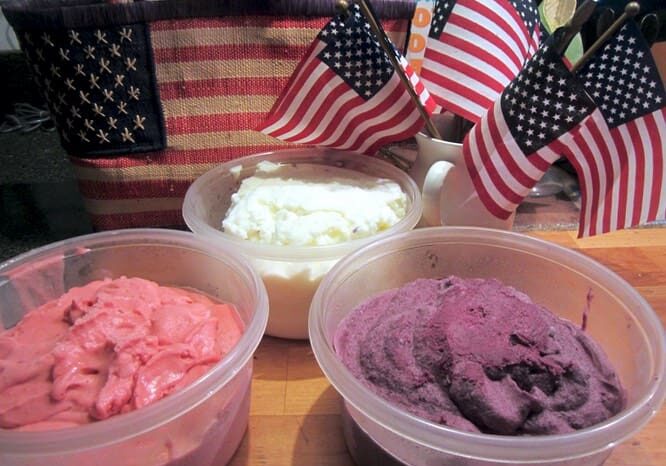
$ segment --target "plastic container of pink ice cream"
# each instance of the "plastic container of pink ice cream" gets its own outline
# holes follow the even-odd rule
[[[309,319],[310,339],[315,357],[326,376],[343,398],[343,428],[348,449],[358,464],[406,465],[481,466],[510,464],[572,466],[597,466],[603,464],[617,444],[630,438],[660,410],[666,394],[666,338],[660,319],[635,289],[612,271],[586,256],[554,244],[516,233],[480,228],[458,227],[438,227],[414,230],[377,241],[350,254],[335,265],[323,280],[312,301]],[[624,407],[609,418],[577,430],[547,435],[500,435],[451,427],[414,414],[355,377],[335,349],[340,337],[339,330],[352,310],[371,299],[419,279],[443,279],[450,276],[479,279],[495,279],[522,292],[535,302],[577,326],[585,320],[585,332],[603,351],[621,382],[625,398]],[[389,357],[393,366],[409,368],[394,347],[407,344],[396,331],[396,338],[384,342],[384,349],[376,358]],[[388,323],[394,331],[402,316]],[[383,379],[388,373],[376,372],[373,377]],[[469,312],[484,312],[479,308],[470,308]],[[469,335],[470,342],[478,335]]]
[[[0,321],[4,329],[14,328],[26,313],[62,296],[92,283],[111,283],[110,288],[143,285],[140,281],[126,281],[124,277],[134,277],[177,290],[173,300],[189,299],[191,292],[196,303],[223,303],[221,311],[235,309],[231,318],[236,334],[226,346],[221,358],[214,359],[199,372],[189,372],[190,378],[177,389],[160,398],[132,410],[128,408],[108,417],[106,412],[96,413],[101,419],[79,425],[57,422],[45,429],[45,423],[39,422],[24,428],[0,428],[0,463],[4,466],[32,465],[77,466],[82,464],[151,466],[222,465],[230,460],[244,436],[248,424],[253,354],[264,332],[268,315],[267,295],[262,281],[245,258],[222,246],[211,243],[190,233],[161,229],[129,229],[85,235],[39,248],[0,264]],[[168,338],[165,328],[171,326],[172,332],[188,332],[194,342],[206,351],[208,343],[199,338],[212,328],[210,322],[202,320],[196,332],[186,327],[178,327],[183,320],[166,319],[150,316],[158,331],[149,343]],[[2,422],[9,423],[25,414],[8,408],[6,399],[1,401]],[[168,377],[176,371],[158,360],[154,367],[160,376]],[[128,299],[127,313],[145,313]],[[108,373],[121,379],[126,365]],[[146,287],[136,290],[137,295],[153,292],[155,287]],[[1,351],[11,351],[11,341],[5,338]],[[93,343],[87,340],[78,346],[70,346],[74,351]],[[181,357],[192,358],[191,349],[184,349]],[[177,354],[182,345],[176,342],[170,354]],[[61,355],[55,359],[66,357],[66,346],[59,346]],[[84,316],[79,323],[79,329],[90,323]],[[74,299],[86,304],[86,297],[78,295]],[[123,384],[117,384],[111,392],[122,390]],[[130,338],[116,344],[131,345]],[[70,381],[68,389],[81,389]],[[74,358],[71,366],[84,360]],[[143,390],[150,395],[151,386]],[[102,405],[113,409],[113,403]],[[179,293],[185,289],[186,299]],[[205,312],[195,307],[194,312]]]

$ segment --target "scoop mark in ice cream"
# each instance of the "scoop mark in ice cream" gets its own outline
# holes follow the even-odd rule
[[[453,276],[443,279],[420,279],[372,298],[356,307],[340,324],[335,335],[336,352],[350,372],[378,395],[420,417],[465,431],[512,435],[566,433],[602,422],[620,411],[625,405],[625,394],[618,378],[601,348],[576,325],[556,316],[547,309],[532,302],[527,295],[494,279],[466,279]]]
[[[84,424],[134,410],[150,404],[190,384],[204,374],[236,344],[243,331],[243,324],[233,305],[216,302],[201,294],[188,290],[162,286],[142,278],[124,278],[93,281],[82,287],[73,288],[59,298],[46,303],[26,314],[16,326],[0,333],[0,428],[26,430],[47,430]]]

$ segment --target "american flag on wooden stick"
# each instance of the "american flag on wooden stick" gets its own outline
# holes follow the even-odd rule
[[[336,16],[321,30],[270,113],[266,121],[259,129],[265,134],[293,143],[334,148],[369,154],[375,153],[382,145],[411,137],[423,127],[423,122],[417,109],[388,57],[381,47],[357,5],[351,5],[348,15]],[[427,113],[431,115],[436,105],[425,88],[404,58],[393,49]]]
[[[480,122],[476,124],[464,140],[463,151],[467,168],[480,199],[489,211],[498,218],[506,219],[544,174],[552,162],[567,154],[580,124],[594,111],[594,105],[582,86],[571,73],[561,58],[552,48],[553,40],[548,40],[528,62],[526,66],[509,85]]]
[[[666,218],[666,92],[648,46],[634,21],[630,20],[611,38],[577,74],[597,106],[595,113],[574,138],[577,148],[569,159],[577,170],[581,187],[581,216],[579,236],[590,236]]]
[[[421,78],[436,102],[443,108],[474,122],[478,122],[497,99],[504,89],[522,68],[526,60],[538,49],[540,32],[538,11],[534,0],[438,0],[435,6],[421,71]]]

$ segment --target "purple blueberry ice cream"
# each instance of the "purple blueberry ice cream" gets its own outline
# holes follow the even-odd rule
[[[452,276],[441,280],[420,279],[372,298],[355,308],[341,323],[335,335],[336,352],[348,369],[378,395],[422,418],[465,431],[510,435],[533,435],[565,433],[599,423],[619,412],[625,405],[625,393],[617,376],[601,348],[576,325],[555,315],[519,291],[492,279],[464,279]]]

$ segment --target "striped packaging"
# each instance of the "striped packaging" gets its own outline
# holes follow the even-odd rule
[[[308,2],[277,2],[281,8],[264,6],[264,2],[246,2],[242,9],[202,2],[169,0],[114,5],[104,4],[81,5],[80,0],[57,10],[44,8],[42,0],[13,3],[3,9],[20,37],[49,50],[43,42],[44,31],[55,30],[49,37],[54,49],[62,49],[56,69],[64,75],[65,65],[72,69],[73,63],[62,61],[64,55],[74,58],[75,52],[71,32],[80,30],[83,35],[97,27],[106,34],[91,40],[99,54],[102,46],[111,50],[116,31],[140,30],[145,27],[150,71],[154,73],[154,94],[162,113],[163,129],[155,116],[156,138],[145,143],[158,149],[134,152],[127,138],[142,133],[136,122],[117,126],[117,144],[111,154],[91,150],[92,155],[79,153],[83,146],[62,142],[69,155],[87,211],[96,230],[135,227],[182,227],[181,206],[186,190],[194,179],[217,164],[246,155],[279,149],[287,144],[255,130],[263,121],[305,52],[319,31],[334,13],[331,4],[321,5]],[[412,2],[377,2],[385,27],[395,45],[404,46]],[[97,124],[88,136],[92,141],[107,142],[107,149],[113,145],[113,130],[106,122],[115,123],[122,115],[109,116],[113,96],[104,102],[104,129]],[[78,120],[69,115],[55,119],[63,138],[68,138],[65,123],[76,126]],[[61,48],[56,40],[58,28],[69,37]],[[75,89],[79,93],[96,93],[86,75],[85,89]],[[59,107],[54,94],[46,93],[52,112]],[[35,57],[26,41],[21,42],[30,60]],[[112,89],[120,96],[121,87],[109,81],[108,92]],[[46,59],[39,69],[55,71]],[[150,114],[137,110],[135,117],[150,119]],[[159,128],[163,130],[163,146],[159,145]],[[145,109],[151,103],[136,100]],[[127,51],[126,61],[137,53]],[[101,70],[84,74],[105,74]],[[151,86],[145,85],[144,97]],[[75,29],[85,24],[88,29]]]

